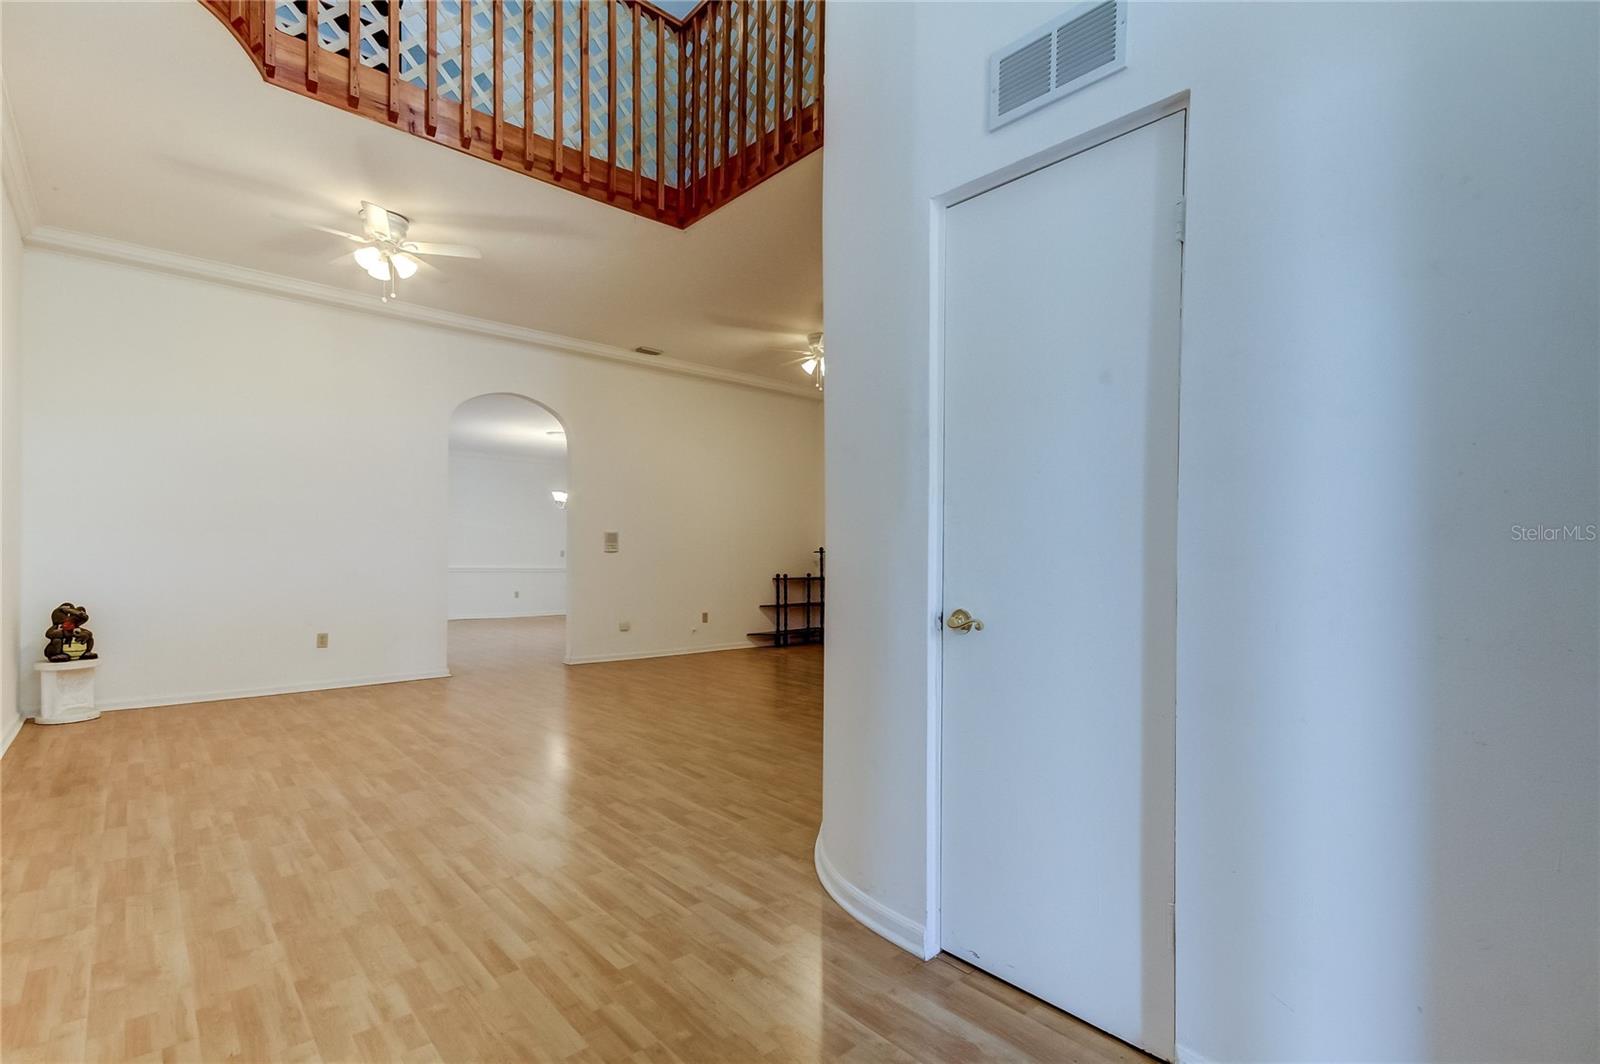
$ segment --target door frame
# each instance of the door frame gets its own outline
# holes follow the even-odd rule
[[[1170,116],[1190,110],[1190,93],[1186,90],[1007,165],[932,198],[929,204],[929,485],[928,596],[935,609],[928,619],[927,666],[928,702],[926,728],[926,898],[921,956],[927,961],[941,952],[942,800],[943,636],[945,422],[945,268],[947,211],[958,204]],[[1179,409],[1181,419],[1182,313],[1183,284],[1180,264]],[[1187,194],[1188,123],[1185,119],[1184,186]],[[1177,952],[1176,874],[1174,880],[1174,966]],[[1182,574],[1175,569],[1175,580],[1181,584]],[[1176,851],[1176,815],[1173,846]],[[1174,705],[1174,728],[1178,707]]]

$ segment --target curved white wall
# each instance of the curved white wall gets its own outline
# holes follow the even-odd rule
[[[929,234],[931,198],[1160,101],[1191,93],[1181,429],[1178,742],[1178,1038],[1181,1054],[1214,1060],[1593,1060],[1600,1056],[1599,686],[1600,560],[1595,541],[1525,542],[1513,526],[1600,523],[1600,206],[1600,9],[1593,5],[1131,4],[1129,69],[993,134],[984,133],[985,57],[1062,10],[1062,4],[839,4],[828,7],[829,114],[824,196],[830,593],[825,736],[825,822],[819,845],[838,893],[911,937],[929,925],[935,785],[928,772],[928,707],[937,667],[930,503]]]

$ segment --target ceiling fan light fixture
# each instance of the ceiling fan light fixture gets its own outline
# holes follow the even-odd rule
[[[820,390],[823,386],[823,379],[826,374],[826,366],[824,340],[823,332],[808,334],[807,341],[810,354],[800,365],[804,372],[815,379],[815,386]]]
[[[391,273],[390,267],[386,257],[377,246],[368,246],[357,249],[354,254],[355,261],[374,279],[385,281],[389,280]]]
[[[386,303],[398,298],[397,283],[411,278],[419,272],[425,256],[477,259],[482,257],[479,249],[466,245],[415,242],[407,240],[410,222],[409,218],[364,200],[358,213],[362,220],[362,235],[314,223],[307,223],[310,227],[360,244],[353,254],[354,261],[372,278],[382,284],[382,300]]]

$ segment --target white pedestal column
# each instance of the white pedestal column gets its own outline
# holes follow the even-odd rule
[[[41,709],[35,721],[40,724],[63,724],[96,719],[101,713],[95,706],[95,671],[99,659],[55,663],[47,662],[35,663],[35,669],[40,673],[41,695]]]

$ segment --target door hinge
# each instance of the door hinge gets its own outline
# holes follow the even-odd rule
[[[1186,241],[1186,198],[1180,198],[1176,203],[1174,212],[1175,220],[1175,238],[1180,244]]]

